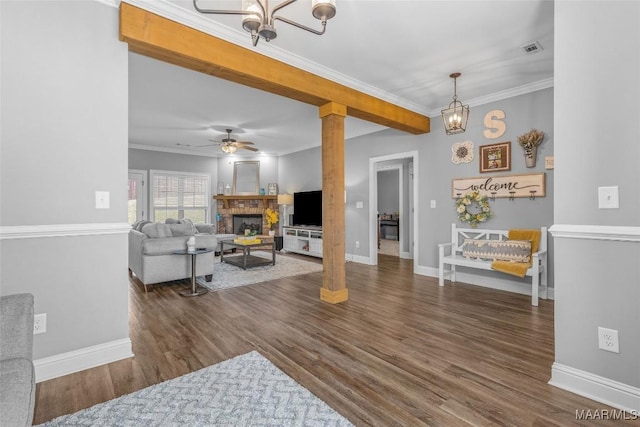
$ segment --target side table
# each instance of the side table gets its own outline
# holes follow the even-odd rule
[[[198,249],[191,251],[184,249],[173,252],[174,254],[179,255],[191,255],[191,286],[179,292],[180,296],[199,296],[205,294],[210,290],[197,284],[196,279],[196,259],[197,255],[207,253],[213,252],[213,249]]]

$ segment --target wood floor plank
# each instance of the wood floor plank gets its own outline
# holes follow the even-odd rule
[[[346,270],[350,301],[335,305],[319,301],[322,272],[214,292],[195,298],[183,298],[178,293],[184,285],[155,285],[146,293],[134,276],[130,288],[130,336],[136,357],[40,383],[37,387],[35,423],[40,423],[228,359],[255,350],[261,354],[356,425],[393,426],[546,426],[587,425],[576,419],[576,410],[612,409],[604,405],[547,385],[554,357],[553,301],[540,300],[540,307],[531,307],[530,297],[458,283],[439,287],[435,278],[414,275],[412,261],[381,255],[378,266],[347,263]],[[638,421],[593,420],[588,425],[633,425]]]

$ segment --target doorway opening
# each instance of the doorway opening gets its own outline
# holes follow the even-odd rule
[[[403,174],[403,164],[391,160],[392,164],[386,165],[385,162],[380,162],[377,167],[377,192],[378,198],[377,202],[378,232],[378,237],[377,241],[378,249],[378,254],[400,257],[400,250],[402,233],[400,233],[400,207],[403,206],[404,197]]]
[[[369,223],[370,250],[369,257],[371,265],[377,265],[379,249],[377,242],[380,237],[380,247],[383,243],[382,237],[395,237],[398,243],[398,257],[409,259],[416,259],[418,255],[418,248],[415,244],[418,234],[419,223],[414,220],[418,213],[418,203],[419,199],[418,182],[413,180],[418,171],[418,151],[412,151],[371,158],[369,160],[369,198],[370,202]],[[397,193],[398,209],[394,212],[381,212],[380,209],[386,210],[383,197],[379,197],[379,192],[384,185],[384,176],[380,175],[381,179],[379,183],[379,172],[394,171],[398,175],[397,187],[391,184],[395,188],[385,191],[393,191]],[[414,273],[418,263],[414,263]]]

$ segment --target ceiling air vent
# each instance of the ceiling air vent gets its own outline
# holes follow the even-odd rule
[[[526,44],[521,46],[521,49],[527,54],[531,54],[536,53],[542,50],[544,50],[538,41],[534,41],[534,42]]]

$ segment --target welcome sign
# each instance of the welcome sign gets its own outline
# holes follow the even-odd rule
[[[474,191],[491,198],[506,198],[525,197],[532,198],[545,196],[545,173],[501,176],[462,178],[452,180],[452,197],[457,198]]]

